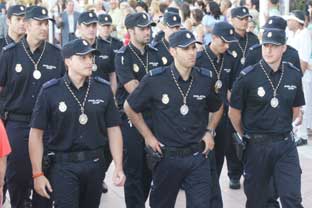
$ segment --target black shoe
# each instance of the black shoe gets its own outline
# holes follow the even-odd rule
[[[102,187],[102,193],[107,193],[108,192],[108,188],[105,182],[103,180]]]
[[[240,189],[241,185],[240,184],[240,180],[234,179],[230,179],[229,186],[230,189]]]
[[[299,138],[296,142],[296,146],[300,146],[307,145],[308,141],[307,143],[307,139]]]

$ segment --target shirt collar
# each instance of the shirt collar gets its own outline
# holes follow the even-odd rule
[[[107,39],[105,39],[100,36],[99,35],[98,39],[102,40],[107,43],[110,44],[112,43],[112,39],[110,35]]]
[[[14,43],[16,42],[8,35],[6,35],[5,39],[7,42],[7,44]]]
[[[213,61],[218,62],[218,57],[216,56],[210,48],[210,44],[212,43],[210,43],[206,46],[205,47],[207,52],[212,59]],[[221,60],[221,59],[223,55],[224,54],[220,54],[220,59],[219,60]]]
[[[141,56],[145,56],[147,49],[148,51],[148,46],[145,46],[144,50],[144,54],[142,55],[141,51],[137,48],[136,48],[130,41],[129,46],[131,46],[131,47],[137,54],[137,55]]]
[[[244,36],[239,35],[238,33],[234,32],[234,36],[239,40],[245,40],[247,35],[249,34],[247,33],[246,31]]]
[[[264,69],[267,73],[272,75],[273,74],[277,73],[281,73],[282,69],[281,71],[282,65],[282,61],[277,71],[275,73],[273,70],[265,61],[263,58],[261,61]]]
[[[24,41],[23,42],[25,46],[26,50],[32,54],[37,53],[41,53],[43,51],[44,45],[44,41],[42,41],[39,47],[32,53],[30,49],[29,45],[27,41],[26,36],[20,41]]]
[[[174,62],[173,62],[170,67],[170,68],[172,71],[174,76],[177,81],[184,81],[180,74],[176,68],[174,64]],[[191,72],[190,75],[189,79],[185,82],[191,81],[190,80],[191,77],[194,79],[196,75],[195,70],[193,67]],[[171,75],[171,72],[170,73]]]
[[[80,90],[76,88],[76,87],[71,80],[67,72],[66,72],[63,77],[65,81],[69,84],[69,86],[73,89]],[[84,83],[82,87],[79,89],[82,89],[88,86],[88,78],[87,78]]]

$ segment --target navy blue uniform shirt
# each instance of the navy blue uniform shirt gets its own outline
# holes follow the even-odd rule
[[[253,45],[255,46],[250,47],[248,54],[246,58],[246,61],[244,65],[244,68],[257,63],[262,59],[262,46],[259,44]],[[301,69],[299,55],[298,56],[298,51],[292,47],[288,45],[287,44],[287,48],[283,55],[282,60],[288,62],[292,63],[293,65],[299,69]]]
[[[234,69],[235,69],[235,73],[236,77],[238,76],[240,72],[243,68],[243,63],[242,65],[241,60],[243,56],[243,51],[241,51],[245,49],[246,46],[245,56],[245,60],[248,55],[250,47],[256,44],[259,44],[259,41],[256,35],[251,32],[247,32],[244,37],[241,36],[235,32],[234,34],[238,41],[239,42],[236,42],[230,43],[229,52],[230,50],[232,54],[236,61]],[[241,47],[243,48],[241,49],[239,46],[239,43]],[[248,43],[247,41],[248,38]],[[247,46],[246,44],[247,42]]]
[[[198,52],[197,55],[196,66],[198,67],[205,68],[211,71],[213,76],[212,80],[213,84],[212,84],[214,87],[216,80],[217,82],[217,75],[206,53],[208,53],[209,57],[212,59],[213,63],[217,70],[220,75],[220,79],[222,82],[222,86],[219,92],[220,95],[223,101],[226,105],[228,104],[227,97],[227,93],[231,88],[233,75],[234,69],[233,71],[234,65],[236,60],[235,59],[229,51],[227,51],[218,58],[211,50],[209,46],[210,44],[205,46],[203,51]],[[222,64],[222,59],[223,61],[223,66],[221,70],[220,68]]]
[[[154,40],[152,44],[152,46],[158,49],[159,56],[162,62],[163,67],[164,66],[167,66],[171,64],[173,62],[173,58],[170,53],[169,50],[169,44],[165,39],[164,37],[159,40]]]
[[[240,77],[236,80],[233,86],[230,103],[231,107],[241,110],[243,129],[246,134],[280,134],[289,133],[292,129],[292,121],[293,117],[292,108],[302,106],[305,104],[300,71],[287,62],[283,62],[284,68],[284,75],[280,85],[277,91],[277,97],[279,101],[279,105],[274,109],[270,104],[270,102],[273,97],[273,90],[259,62],[256,65],[247,67],[240,73]],[[281,65],[277,72],[274,72],[262,59],[261,61],[273,84],[276,88],[282,73]]]
[[[145,49],[145,53],[143,54],[135,47],[130,43],[130,45],[122,47],[117,53],[115,57],[115,68],[118,82],[118,86],[116,96],[117,101],[119,109],[123,109],[123,105],[128,95],[128,93],[124,87],[124,85],[130,81],[135,80],[140,81],[146,73],[146,69],[129,47],[131,46],[135,53],[140,57],[146,67],[147,61],[147,55],[148,57],[148,66],[147,71],[151,70],[162,65],[161,64],[158,54],[158,50],[148,44]]]
[[[76,89],[66,73],[63,78],[54,79],[44,84],[38,96],[32,116],[31,127],[41,129],[49,129],[48,151],[65,152],[92,150],[103,147],[107,142],[107,128],[118,126],[120,123],[120,119],[119,114],[116,108],[110,86],[107,81],[98,77],[90,78],[91,85],[85,106],[85,113],[88,117],[88,123],[82,126],[79,122],[79,117],[81,113],[79,105],[66,86],[64,81],[66,81],[80,102],[82,103],[88,87],[88,79],[80,89]]]
[[[114,72],[114,54],[113,50],[109,47],[107,45],[105,41],[99,38],[96,38],[96,40],[92,47],[97,49],[100,53],[96,55],[95,54],[95,59],[96,69],[93,68],[92,76],[98,76],[108,81],[109,81],[109,74],[113,72]]]
[[[2,51],[2,48],[11,43],[14,43],[14,40],[9,37],[11,36],[7,35],[5,37],[0,39],[0,48]]]
[[[31,54],[28,43],[24,37],[20,42],[11,44],[4,48],[0,57],[0,86],[4,88],[5,93],[4,104],[4,110],[10,113],[30,115],[32,112],[37,96],[42,85],[46,82],[54,78],[58,78],[63,76],[65,71],[65,67],[62,55],[60,49],[46,41],[46,48],[41,60],[38,65],[38,69],[41,73],[41,79],[36,79],[33,77],[34,65],[27,55],[22,44],[24,43],[26,49],[36,63],[44,48],[44,42]]]
[[[153,126],[153,131],[157,139],[163,144],[170,147],[183,147],[197,143],[201,140],[205,132],[208,122],[208,116],[209,112],[214,112],[218,110],[222,103],[221,99],[212,91],[212,75],[209,70],[195,67],[191,71],[190,78],[186,81],[183,80],[174,65],[158,68],[153,70],[141,80],[139,85],[129,96],[127,100],[130,106],[136,112],[140,112],[144,111],[146,105],[151,105],[152,119],[152,123],[158,124]],[[186,102],[189,108],[189,113],[183,116],[180,112],[180,108],[183,103],[183,98],[178,89],[173,78],[172,71],[184,94],[185,94],[189,86],[192,78],[193,82]]]

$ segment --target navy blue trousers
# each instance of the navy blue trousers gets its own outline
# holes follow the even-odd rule
[[[174,208],[177,196],[181,186],[183,185],[186,195],[187,208],[210,208],[211,206],[209,202],[211,198],[212,183],[210,163],[210,160],[200,153],[186,157],[173,157],[163,158],[154,169],[153,174],[153,180],[150,197],[150,204],[151,208]]]
[[[105,174],[105,166],[106,166],[104,158],[95,158],[97,159],[78,162],[57,162],[52,165],[49,170],[48,179],[49,177],[53,190],[52,197],[54,201],[54,208],[99,208],[100,200],[102,192],[102,182],[104,178]]]
[[[134,126],[130,126],[127,120],[123,120],[121,128],[123,137],[124,147],[125,152],[124,157],[124,170],[127,178],[124,186],[125,200],[127,208],[144,208],[147,199],[149,194],[151,182],[151,173],[147,166],[145,153],[144,149],[145,145],[144,140],[140,134]]]
[[[28,145],[29,132],[30,130],[28,122],[6,121],[6,129],[12,150],[11,154],[8,157],[7,161],[6,182],[10,197],[11,207],[14,208],[24,208],[25,202],[29,201],[30,194],[33,187],[32,170],[29,156]],[[48,200],[40,196],[33,190],[32,203],[33,208],[51,207],[51,202]]]
[[[249,208],[265,208],[272,193],[272,177],[277,194],[280,198],[281,203],[283,208],[302,208],[301,201],[302,201],[301,194],[301,171],[297,149],[291,135],[286,140],[274,142],[260,143],[255,144],[253,143],[249,143],[245,152],[244,159],[244,170],[245,168],[244,177],[245,177],[244,184],[244,190],[247,198],[246,207]]]

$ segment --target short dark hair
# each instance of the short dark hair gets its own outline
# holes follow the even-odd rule
[[[279,2],[279,0],[271,0],[269,1],[273,4],[278,4]]]
[[[185,18],[189,18],[191,13],[190,9],[190,5],[189,4],[185,2],[185,3],[182,4],[180,8],[182,13],[182,20],[184,21],[187,19]]]
[[[146,5],[143,1],[139,1],[136,5],[136,7],[142,7],[146,13],[147,11],[148,13],[148,8],[147,3]]]
[[[193,17],[197,23],[202,21],[204,15],[203,14],[202,10],[197,8],[195,10],[194,8],[191,12]]]

